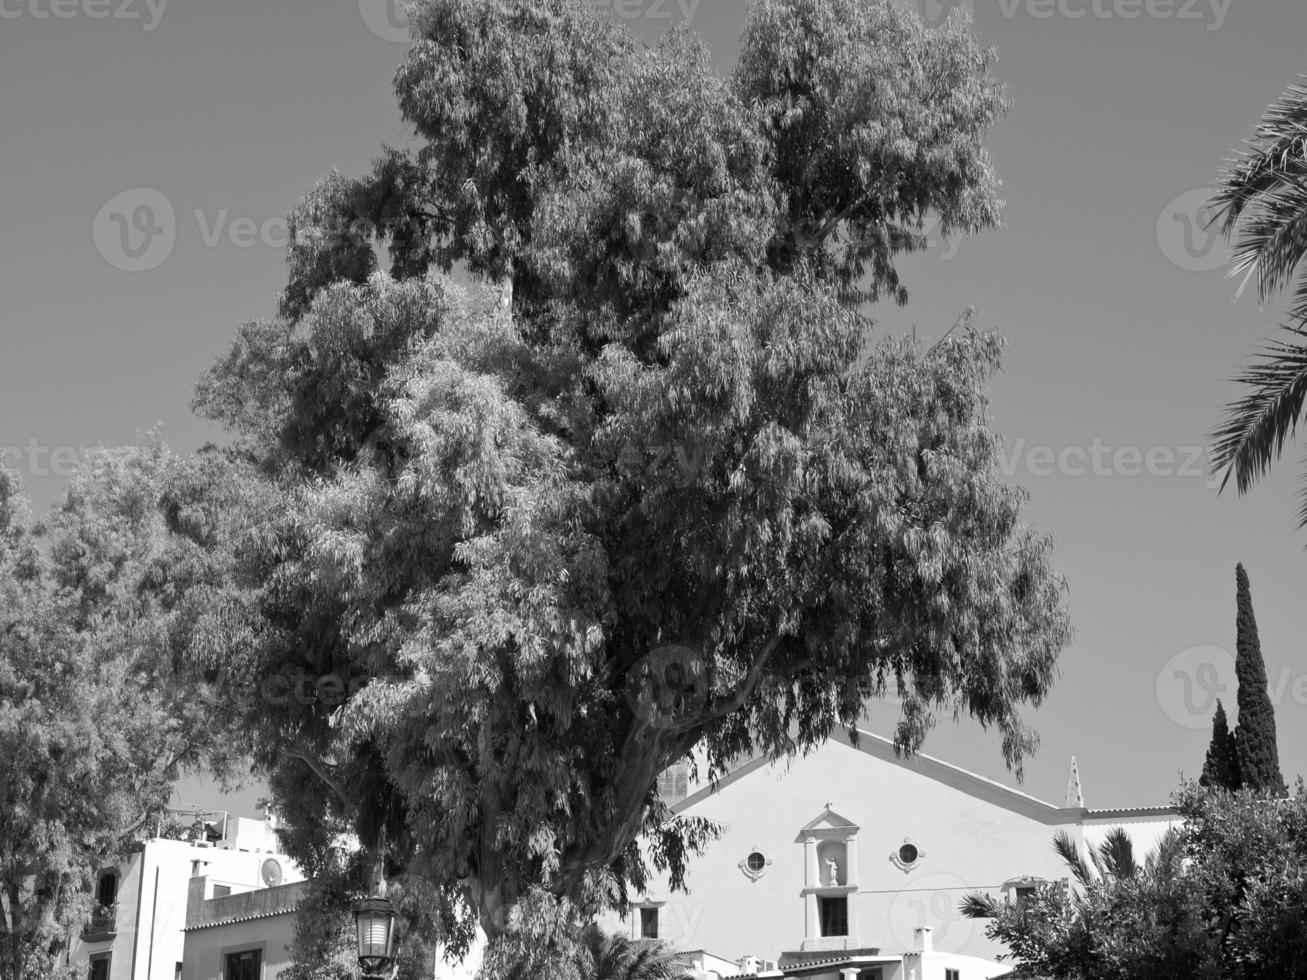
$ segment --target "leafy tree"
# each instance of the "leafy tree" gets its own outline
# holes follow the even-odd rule
[[[595,922],[585,920],[575,904],[534,889],[514,910],[508,927],[500,941],[490,948],[477,980],[694,980],[696,975],[688,966],[683,956],[667,944],[607,933]]]
[[[896,742],[916,750],[940,708],[998,727],[1012,768],[1036,744],[1018,709],[1044,698],[1069,635],[1063,582],[1048,566],[1050,542],[1021,524],[1022,491],[1003,484],[984,388],[1000,363],[1001,341],[965,328],[927,349],[914,336],[866,342],[863,296],[903,296],[891,258],[918,245],[927,212],[972,232],[992,223],[999,207],[981,138],[1004,104],[967,25],[932,32],[887,0],[761,0],[752,11],[737,72],[719,79],[697,38],[681,30],[648,47],[577,0],[428,0],[413,10],[415,45],[395,80],[401,108],[420,141],[415,151],[387,150],[368,178],[326,177],[295,210],[282,320],[249,324],[197,388],[198,411],[226,425],[234,444],[172,490],[201,514],[241,514],[206,539],[229,574],[192,623],[207,666],[243,681],[233,700],[288,818],[288,848],[307,865],[339,833],[354,832],[457,951],[480,929],[499,938],[528,897],[568,903],[584,916],[645,885],[648,859],[680,882],[686,860],[714,835],[706,821],[673,818],[656,794],[656,774],[701,746],[711,775],[749,750],[780,758],[856,724],[868,699],[892,690],[904,698]],[[462,289],[441,275],[457,262],[487,284]],[[378,247],[390,250],[390,273],[376,270]]]
[[[581,954],[579,958],[579,972],[581,980],[694,980],[695,976],[678,953],[669,946],[655,942],[633,940],[627,937],[605,933],[598,925],[590,923],[583,933]]]
[[[212,765],[220,775],[230,767],[223,737],[178,673],[170,639],[179,588],[190,560],[209,561],[170,539],[156,505],[171,466],[179,463],[158,444],[94,453],[73,480],[60,506],[41,525],[31,525],[12,477],[0,474],[0,759],[0,882],[5,920],[0,978],[55,977],[59,960],[90,901],[95,870],[118,859],[140,831],[161,814],[182,771]]]
[[[1007,945],[1016,961],[1015,976],[1086,980],[1137,980],[1202,976],[1202,945],[1189,942],[1201,925],[1200,911],[1182,875],[1182,842],[1178,832],[1168,832],[1143,862],[1137,860],[1131,839],[1118,827],[1085,856],[1065,831],[1055,835],[1054,848],[1065,862],[1075,884],[1070,890],[1055,884],[1041,885],[1034,896],[1018,902],[1001,902],[979,893],[966,896],[960,908],[965,917],[991,919],[986,935]]]
[[[1300,781],[1293,799],[1271,798],[1251,790],[1231,792],[1188,784],[1177,794],[1183,826],[1167,834],[1143,864],[1136,862],[1129,839],[1119,830],[1085,860],[1067,837],[1055,842],[1077,884],[1069,893],[1055,887],[1045,888],[1024,904],[1001,903],[986,895],[969,895],[961,908],[966,916],[991,919],[986,934],[1012,950],[1015,976],[1067,980],[1147,980],[1170,977],[1251,980],[1307,976],[1307,932],[1302,927],[1301,909],[1307,898],[1307,792]]]
[[[1218,698],[1213,720],[1213,732],[1199,781],[1201,786],[1222,788],[1232,790],[1238,789],[1240,785],[1236,739],[1230,731],[1223,706]]]
[[[1238,564],[1236,570],[1237,626],[1237,649],[1236,658],[1238,721],[1235,736],[1239,785],[1284,796],[1286,790],[1279,766],[1274,711],[1270,701],[1267,678],[1254,615],[1248,578],[1243,566]]]
[[[297,907],[295,933],[289,951],[293,962],[278,975],[285,980],[358,980],[362,975],[358,960],[357,940],[353,911],[354,897],[351,878],[337,868],[335,873],[324,873],[320,868],[306,884],[307,894]],[[395,980],[427,980],[431,977],[435,951],[423,939],[421,928],[408,928],[402,935],[398,946]],[[405,915],[419,922],[424,912],[401,893],[389,893],[389,897]],[[431,931],[429,922],[425,931]]]
[[[1225,473],[1222,490],[1234,475],[1239,494],[1244,494],[1269,470],[1295,432],[1307,402],[1307,280],[1299,270],[1307,249],[1307,160],[1304,139],[1307,128],[1307,88],[1294,84],[1268,108],[1248,145],[1219,177],[1212,203],[1217,224],[1235,248],[1232,273],[1243,276],[1240,291],[1255,281],[1261,303],[1294,286],[1283,339],[1269,343],[1259,358],[1236,377],[1246,394],[1227,407],[1224,419],[1214,434],[1214,470]],[[1305,487],[1298,519],[1300,527],[1307,526],[1307,491]]]

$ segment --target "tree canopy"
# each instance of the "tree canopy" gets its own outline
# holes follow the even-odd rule
[[[1161,978],[1256,980],[1307,976],[1307,934],[1302,927],[1302,907],[1307,898],[1307,792],[1300,782],[1292,799],[1271,798],[1255,790],[1229,791],[1186,784],[1176,796],[1184,823],[1164,836],[1153,853],[1139,861],[1129,838],[1120,830],[1086,856],[1066,836],[1055,841],[1076,884],[1069,890],[1047,885],[1023,903],[1000,902],[980,894],[968,896],[962,911],[970,917],[991,919],[986,935],[1011,948],[1015,977],[1049,980],[1155,980]]]
[[[752,7],[736,72],[718,78],[699,39],[683,30],[650,47],[573,0],[426,0],[413,10],[414,44],[395,86],[417,147],[387,150],[366,178],[325,177],[295,210],[280,319],[250,323],[197,387],[196,408],[233,434],[231,449],[210,453],[171,492],[204,520],[174,522],[183,535],[216,551],[226,585],[204,592],[187,644],[247,695],[231,700],[286,812],[291,852],[311,869],[341,832],[355,832],[456,951],[480,928],[498,937],[526,898],[612,906],[647,881],[646,857],[680,882],[687,858],[713,837],[711,824],[672,816],[654,791],[658,771],[700,748],[711,776],[744,752],[784,757],[857,723],[869,698],[901,695],[896,744],[914,751],[941,709],[1000,729],[1005,759],[1017,770],[1036,742],[1019,710],[1044,698],[1069,635],[1063,580],[1049,567],[1050,541],[1021,523],[1022,491],[1003,483],[985,388],[1000,364],[1001,339],[964,327],[929,347],[914,336],[869,339],[863,299],[906,296],[892,258],[919,245],[928,212],[967,232],[993,224],[1000,208],[982,136],[1004,106],[984,52],[964,22],[927,31],[903,5],[879,0],[761,0]]]
[[[221,777],[232,770],[231,742],[197,693],[174,639],[185,616],[181,600],[189,585],[202,583],[210,566],[207,552],[169,534],[158,506],[168,481],[185,463],[153,439],[140,447],[91,452],[60,503],[43,522],[32,523],[14,477],[0,471],[0,759],[0,882],[5,920],[0,978],[54,977],[58,959],[88,906],[96,870],[116,863],[139,831],[159,818],[181,773],[203,769]]]

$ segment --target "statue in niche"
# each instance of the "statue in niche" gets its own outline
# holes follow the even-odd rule
[[[828,858],[825,863],[826,867],[826,884],[830,886],[835,886],[839,885],[838,876],[838,864],[834,858]]]

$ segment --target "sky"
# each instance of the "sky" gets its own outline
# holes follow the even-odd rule
[[[1234,567],[1241,560],[1250,574],[1286,780],[1307,771],[1307,602],[1303,602],[1307,535],[1293,532],[1299,455],[1291,449],[1275,477],[1245,498],[1217,493],[1206,468],[1205,438],[1236,389],[1227,379],[1276,325],[1275,308],[1261,310],[1225,276],[1222,244],[1201,229],[1203,192],[1270,104],[1304,67],[1307,4],[1285,0],[975,0],[974,23],[1014,104],[988,140],[1006,202],[1004,227],[967,241],[941,242],[899,264],[912,297],[905,308],[877,307],[877,331],[940,336],[966,307],[1009,341],[1004,370],[991,387],[995,425],[1005,438],[1004,470],[1031,493],[1027,518],[1055,538],[1055,564],[1068,579],[1076,639],[1064,654],[1055,693],[1026,717],[1042,735],[1041,751],[1026,764],[1023,791],[1060,805],[1074,754],[1090,807],[1164,804],[1182,776],[1200,772],[1217,695],[1233,715]],[[378,0],[0,0],[0,450],[23,476],[38,512],[52,505],[83,448],[127,443],[157,425],[174,448],[188,451],[219,435],[189,412],[193,381],[227,346],[242,321],[271,315],[283,277],[284,214],[324,172],[363,173],[384,142],[403,146],[411,138],[396,109],[390,81],[405,52],[402,14]],[[684,19],[706,38],[723,73],[733,64],[748,0],[593,0],[609,14],[650,39]],[[997,734],[943,717],[924,751],[1010,785]],[[258,785],[233,793],[194,779],[179,792],[187,802],[254,816]],[[912,0],[931,24],[965,1]],[[895,707],[875,705],[869,726],[890,734]]]

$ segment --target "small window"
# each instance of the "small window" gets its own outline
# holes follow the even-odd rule
[[[110,955],[106,953],[92,955],[89,960],[89,967],[88,976],[89,980],[109,980]]]
[[[228,954],[226,958],[226,970],[224,974],[224,980],[261,980],[261,950],[249,950],[244,952]]]
[[[664,803],[671,805],[679,802],[688,796],[688,783],[689,765],[685,762],[680,762],[669,767],[659,775],[657,783],[657,790]]]
[[[221,885],[215,884],[213,887],[213,898],[224,898],[230,896],[231,892],[231,886],[227,885]]]
[[[748,856],[746,860],[747,866],[750,871],[756,874],[760,874],[766,867],[767,859],[760,851],[753,851]]]
[[[957,969],[953,969],[945,968],[945,980],[960,980],[960,971]]]
[[[1036,895],[1036,886],[1019,886],[1015,888],[1016,903],[1019,906],[1023,905]]]
[[[108,908],[116,904],[117,896],[118,876],[116,871],[101,872],[97,882],[96,897],[97,904],[103,907]]]
[[[640,908],[640,939],[658,939],[658,908]]]
[[[914,864],[918,859],[919,854],[916,846],[910,843],[905,843],[898,850],[899,859],[903,864],[908,865]]]
[[[824,897],[819,899],[820,924],[822,937],[840,936],[848,936],[848,907],[846,897],[841,896],[832,898]]]

